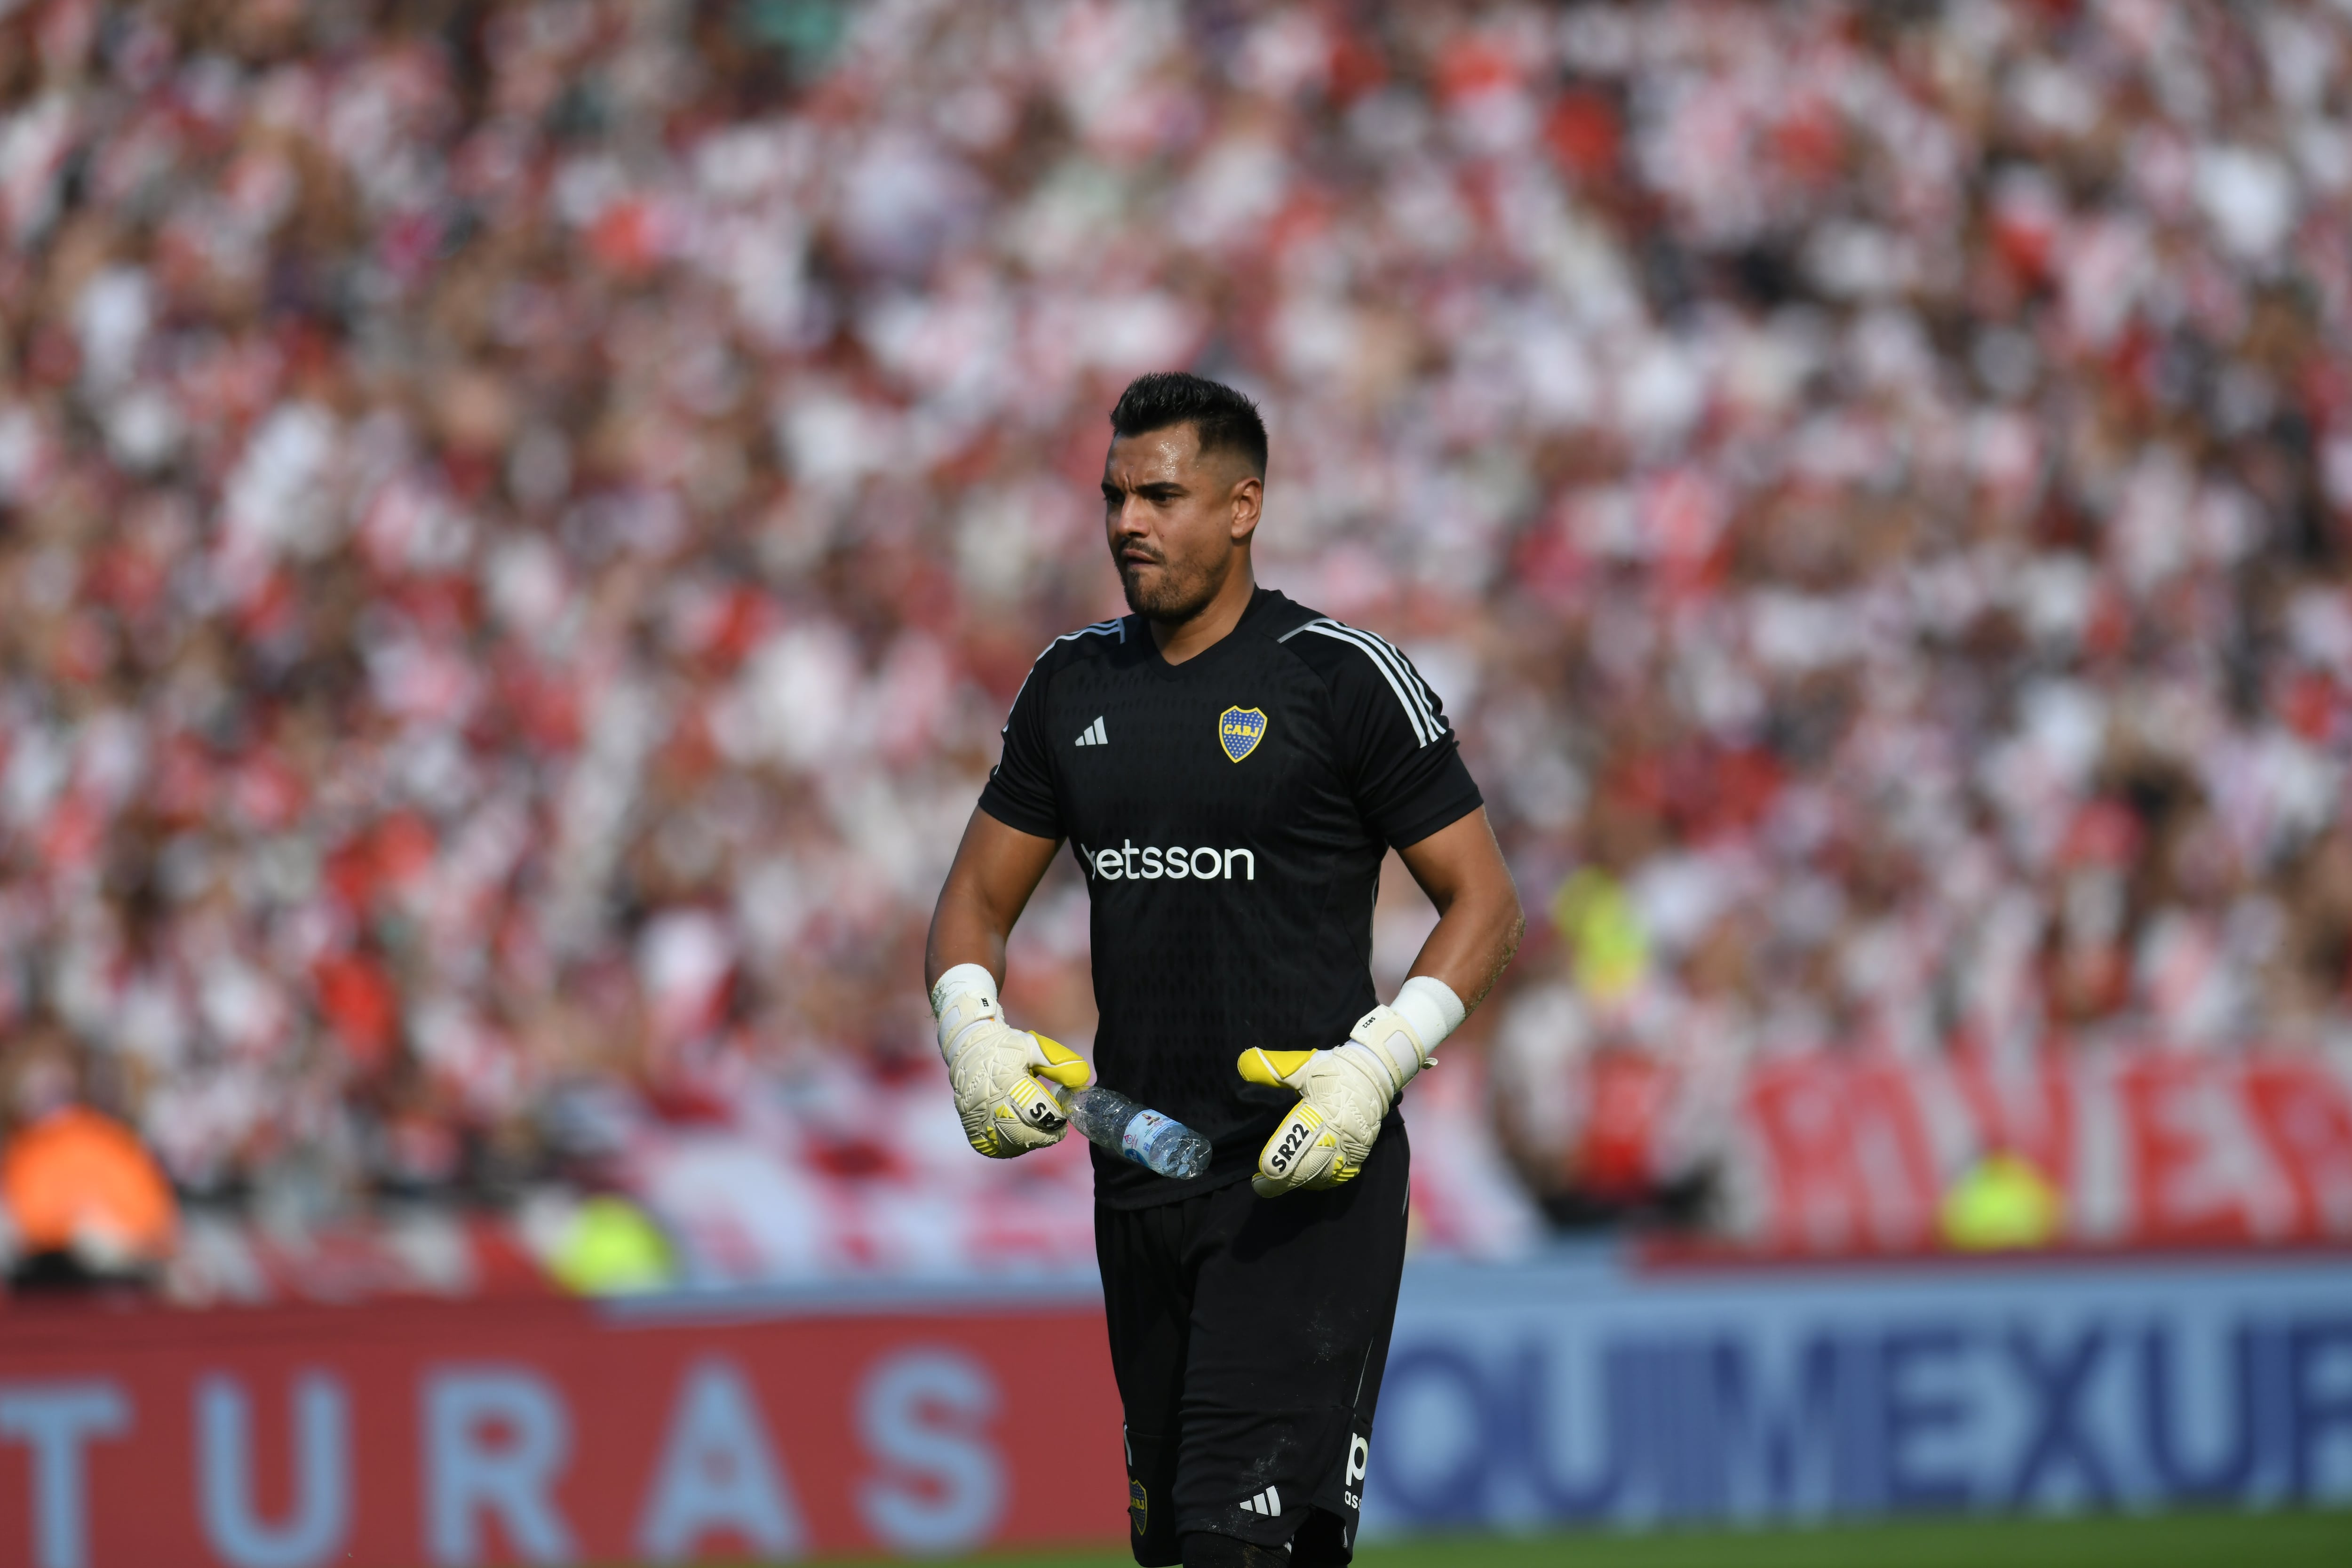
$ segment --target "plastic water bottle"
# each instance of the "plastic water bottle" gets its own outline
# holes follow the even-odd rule
[[[1070,1120],[1093,1144],[1168,1178],[1181,1180],[1199,1175],[1208,1165],[1213,1147],[1207,1139],[1183,1124],[1107,1088],[1095,1085],[1060,1097]]]

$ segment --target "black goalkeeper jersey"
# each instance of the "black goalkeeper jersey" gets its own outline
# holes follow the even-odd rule
[[[1213,1140],[1216,1153],[1203,1176],[1177,1184],[1095,1151],[1097,1196],[1113,1207],[1142,1207],[1243,1179],[1295,1095],[1242,1082],[1234,1064],[1245,1048],[1312,1049],[1336,1046],[1376,1000],[1370,972],[1372,916],[1382,855],[1448,826],[1482,805],[1436,696],[1393,646],[1261,588],[1232,634],[1182,664],[1167,664],[1140,616],[1104,622],[1060,637],[1039,658],[1015,700],[981,808],[1022,833],[1069,840],[1090,891],[1093,981],[1100,1019],[1094,1058],[1101,1082],[1181,1120]]]

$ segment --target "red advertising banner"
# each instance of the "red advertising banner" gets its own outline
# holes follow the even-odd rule
[[[18,1307],[0,1314],[0,1568],[270,1568],[520,1563],[644,1563],[864,1553],[936,1554],[1001,1545],[1117,1542],[1126,1532],[1118,1410],[1098,1309],[1067,1302],[818,1318],[740,1314],[729,1321],[617,1315],[566,1300],[190,1311]]]
[[[2156,1050],[2046,1051],[2007,1063],[1966,1048],[1927,1061],[1864,1053],[1816,1053],[1759,1065],[1748,1076],[1738,1101],[1728,1185],[1738,1198],[1738,1231],[1748,1240],[1782,1250],[1843,1253],[1916,1247],[1936,1240],[1940,1205],[1979,1159],[1995,1152],[2030,1163],[2063,1200],[2060,1239],[2082,1245],[2158,1247],[2339,1241],[2352,1237],[2352,1067],[2333,1052],[2191,1055]]]

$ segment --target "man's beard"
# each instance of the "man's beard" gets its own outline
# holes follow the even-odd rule
[[[1201,567],[1185,568],[1163,560],[1150,590],[1139,587],[1135,577],[1123,568],[1120,574],[1124,594],[1130,609],[1146,619],[1165,623],[1181,623],[1201,612],[1215,597],[1223,580]]]

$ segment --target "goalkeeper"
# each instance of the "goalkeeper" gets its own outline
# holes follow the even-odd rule
[[[1255,585],[1250,553],[1265,490],[1266,434],[1255,406],[1232,389],[1185,374],[1142,376],[1118,401],[1101,484],[1108,543],[1133,614],[1061,637],[1038,658],[1011,710],[1001,754],[940,894],[926,959],[939,1036],[967,1137],[983,1155],[1008,1157],[1058,1141],[1066,1124],[1048,1086],[1087,1082],[1087,1063],[1006,1019],[998,999],[1007,936],[1062,842],[1069,843],[1090,894],[1097,1065],[1109,1086],[1192,1126],[1214,1144],[1205,1173],[1174,1182],[1095,1152],[1097,1242],[1113,1363],[1124,1405],[1131,1538],[1138,1563],[1206,1568],[1349,1561],[1405,1246],[1409,1152],[1396,1101],[1507,963],[1523,926],[1517,896],[1438,699],[1395,647]],[[1380,1003],[1368,967],[1381,864],[1393,846],[1441,916],[1397,996]]]

